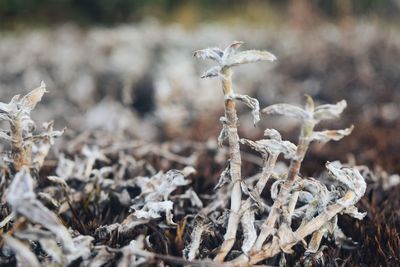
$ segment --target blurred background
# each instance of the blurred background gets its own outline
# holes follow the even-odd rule
[[[391,173],[399,173],[400,89],[400,0],[335,0],[250,1],[228,0],[219,1],[147,0],[0,0],[0,99],[6,103],[14,95],[35,88],[44,80],[50,93],[45,98],[34,115],[40,121],[54,119],[57,127],[67,126],[71,136],[84,131],[99,129],[133,138],[159,142],[167,140],[187,140],[200,141],[215,140],[221,127],[218,119],[223,113],[223,98],[218,80],[203,80],[198,77],[214,63],[196,60],[192,55],[194,50],[212,46],[226,47],[233,40],[245,41],[244,49],[266,49],[277,56],[277,62],[248,65],[235,69],[235,91],[258,98],[262,107],[275,103],[284,102],[301,105],[305,94],[311,95],[319,103],[333,103],[345,98],[349,105],[341,120],[323,126],[331,128],[345,127],[355,124],[354,134],[338,143],[330,144],[323,148],[315,147],[309,157],[321,161],[338,159],[347,160],[355,155],[356,163],[383,168]],[[242,135],[251,138],[261,137],[264,127],[275,127],[283,132],[288,139],[295,140],[298,133],[296,121],[279,118],[265,118],[259,127],[254,128],[248,109],[239,105]]]

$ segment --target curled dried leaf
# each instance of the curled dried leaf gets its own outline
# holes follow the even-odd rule
[[[305,110],[299,107],[289,104],[281,103],[283,104],[275,104],[262,109],[262,113],[270,115],[271,114],[285,115],[290,117],[294,117],[300,119],[304,119],[308,117],[312,117],[312,114],[307,113]]]
[[[359,171],[355,168],[344,167],[338,160],[334,162],[326,162],[326,168],[328,169],[330,176],[339,182],[347,186],[349,190],[353,191],[357,195],[353,202],[356,203],[364,194],[366,190],[366,183]]]
[[[27,167],[23,167],[21,171],[16,174],[13,181],[10,186],[6,199],[15,213],[24,216],[33,223],[41,224],[42,225],[56,235],[58,239],[63,245],[65,250],[69,252],[75,251],[71,236],[66,228],[62,225],[57,216],[36,199],[36,195],[33,191],[33,180]]]
[[[265,157],[269,155],[276,155],[283,154],[285,158],[290,159],[294,158],[296,154],[297,146],[292,143],[289,141],[280,141],[272,139],[264,139],[257,141],[253,141],[246,139],[241,139],[240,142],[249,146],[255,150],[259,152]]]
[[[223,53],[223,59],[225,60],[227,59],[236,52],[237,49],[241,47],[244,43],[243,41],[233,41],[230,45],[226,47]]]
[[[242,102],[250,108],[252,109],[253,122],[255,126],[260,120],[260,109],[258,100],[249,96],[245,95],[234,95],[234,99],[238,100]]]
[[[338,141],[344,137],[350,135],[354,127],[355,126],[352,126],[346,129],[336,130],[316,131],[312,133],[312,140],[318,141],[324,143],[325,143],[332,140],[337,141]]]
[[[211,48],[209,48],[198,50],[194,52],[194,57],[200,58],[203,59],[211,59],[216,61],[219,63],[221,63],[224,52],[219,48],[215,47]]]
[[[341,101],[333,105],[331,104],[321,105],[316,107],[314,111],[314,119],[318,121],[324,120],[328,120],[338,118],[340,117],[340,115],[347,106],[347,102],[344,100]]]
[[[2,235],[2,239],[3,239],[6,246],[16,253],[17,261],[19,266],[24,266],[39,267],[41,266],[36,256],[33,252],[31,252],[28,246],[27,246],[22,242],[8,235]]]
[[[29,113],[35,108],[36,104],[40,102],[44,94],[45,93],[49,91],[46,91],[46,86],[44,82],[42,80],[40,87],[37,88],[33,90],[22,98],[19,104],[22,106],[20,108]]]
[[[261,61],[275,61],[276,57],[271,53],[267,51],[252,50],[249,50],[245,51],[239,52],[227,58],[225,65],[228,67],[230,67],[248,63],[251,63]]]
[[[221,67],[219,66],[215,66],[211,68],[204,73],[201,77],[202,78],[207,78],[218,77],[220,75]]]
[[[277,130],[273,129],[266,129],[264,132],[264,136],[274,140],[281,141],[282,139],[281,135]]]

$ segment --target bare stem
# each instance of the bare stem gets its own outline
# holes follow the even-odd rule
[[[15,172],[19,172],[24,165],[30,166],[30,155],[26,155],[28,154],[28,152],[24,146],[24,142],[21,122],[20,118],[17,116],[14,121],[10,124],[11,134],[12,139],[11,140],[12,148],[13,162],[13,166],[15,170]]]

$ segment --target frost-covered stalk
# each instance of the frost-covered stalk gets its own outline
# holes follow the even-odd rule
[[[283,205],[287,199],[293,186],[296,177],[300,171],[301,164],[305,156],[310,144],[312,135],[316,122],[312,117],[311,118],[305,119],[303,121],[300,133],[299,141],[297,146],[296,153],[295,157],[291,160],[288,174],[285,182],[282,186],[277,199],[275,201],[272,207],[269,215],[263,224],[259,235],[254,246],[255,251],[260,250],[263,244],[270,234],[272,234],[275,224],[281,212]],[[305,111],[308,112],[314,112],[314,105],[313,101],[311,97],[307,96],[307,101]],[[262,111],[268,114],[272,110],[267,108]]]
[[[303,242],[306,237],[313,234],[313,238],[310,240],[311,248],[316,249],[313,246],[320,242],[321,234],[328,229],[331,231],[336,227],[336,221],[329,225],[335,217],[340,213],[345,213],[355,218],[361,219],[367,214],[358,212],[354,205],[359,201],[364,194],[366,189],[366,184],[363,178],[357,169],[344,167],[338,162],[331,163],[327,162],[326,166],[331,177],[344,185],[347,189],[339,199],[334,199],[333,203],[328,205],[322,209],[321,213],[316,216],[293,232],[291,229],[286,229],[285,233],[281,233],[280,238],[275,237],[268,243],[262,246],[261,250],[254,252],[249,255],[242,255],[234,260],[228,262],[229,266],[251,266],[261,261],[272,257],[283,251],[290,251],[293,246],[299,242]]]
[[[10,167],[13,171],[15,173],[19,172],[23,166],[33,167],[38,171],[43,164],[45,158],[49,151],[50,147],[53,143],[53,139],[61,135],[64,131],[53,131],[52,123],[44,123],[45,132],[38,135],[33,134],[36,126],[34,122],[30,117],[31,112],[41,100],[46,90],[46,86],[43,81],[40,86],[21,98],[19,95],[14,96],[8,105],[0,102],[0,121],[7,121],[10,126],[10,132],[5,131],[0,129],[0,138],[10,142],[11,146],[11,157],[7,159],[10,163]]]
[[[237,122],[238,120],[236,112],[235,103],[233,99],[228,96],[234,95],[232,87],[231,72],[230,68],[226,68],[221,70],[223,91],[225,96],[225,114],[227,131],[229,146],[230,170],[230,175],[233,185],[231,195],[231,204],[227,230],[224,237],[224,241],[215,259],[217,261],[222,262],[233,246],[235,239],[238,226],[240,220],[240,216],[239,214],[242,196],[241,195],[241,159],[239,143],[239,138],[237,130]]]
[[[240,220],[240,210],[242,198],[241,185],[241,160],[239,142],[239,138],[237,130],[237,124],[238,120],[235,105],[235,100],[241,101],[252,109],[254,123],[259,122],[259,105],[257,100],[247,96],[235,94],[232,87],[232,74],[231,67],[242,64],[265,60],[273,61],[277,58],[267,51],[261,51],[251,50],[240,52],[235,51],[244,43],[235,41],[224,50],[217,48],[209,48],[196,51],[193,56],[205,59],[208,58],[217,61],[219,65],[208,70],[202,77],[219,77],[222,82],[222,87],[225,99],[225,116],[220,120],[223,124],[223,128],[219,137],[219,144],[222,144],[223,140],[227,138],[229,145],[230,167],[230,177],[233,185],[231,195],[231,205],[227,229],[224,237],[224,241],[220,248],[215,260],[220,262],[224,261],[225,257],[229,253],[235,242],[236,234]]]

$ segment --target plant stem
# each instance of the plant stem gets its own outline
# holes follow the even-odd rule
[[[21,122],[19,116],[17,116],[10,125],[11,134],[12,140],[11,142],[12,148],[13,164],[12,164],[15,172],[19,172],[24,165],[30,166],[29,163],[30,163],[28,159],[27,152],[24,146],[24,143]]]
[[[219,251],[214,260],[222,263],[233,246],[236,238],[236,234],[240,220],[240,209],[242,196],[241,195],[241,159],[239,143],[239,138],[237,130],[237,122],[238,120],[236,112],[235,103],[232,97],[233,93],[231,75],[231,71],[228,67],[221,71],[223,76],[222,85],[223,91],[225,98],[225,116],[227,121],[229,149],[230,165],[230,175],[233,186],[231,196],[231,205],[227,229],[224,237],[224,241]]]
[[[296,152],[296,157],[291,162],[287,178],[285,182],[282,186],[277,199],[275,201],[272,207],[269,215],[262,225],[260,234],[257,239],[253,248],[253,251],[258,251],[262,248],[263,244],[270,234],[271,235],[273,233],[275,224],[282,210],[282,207],[286,201],[289,195],[297,175],[300,170],[301,164],[308,149],[309,145],[311,141],[311,137],[315,124],[313,121],[304,121],[302,127],[300,135],[299,141]]]

